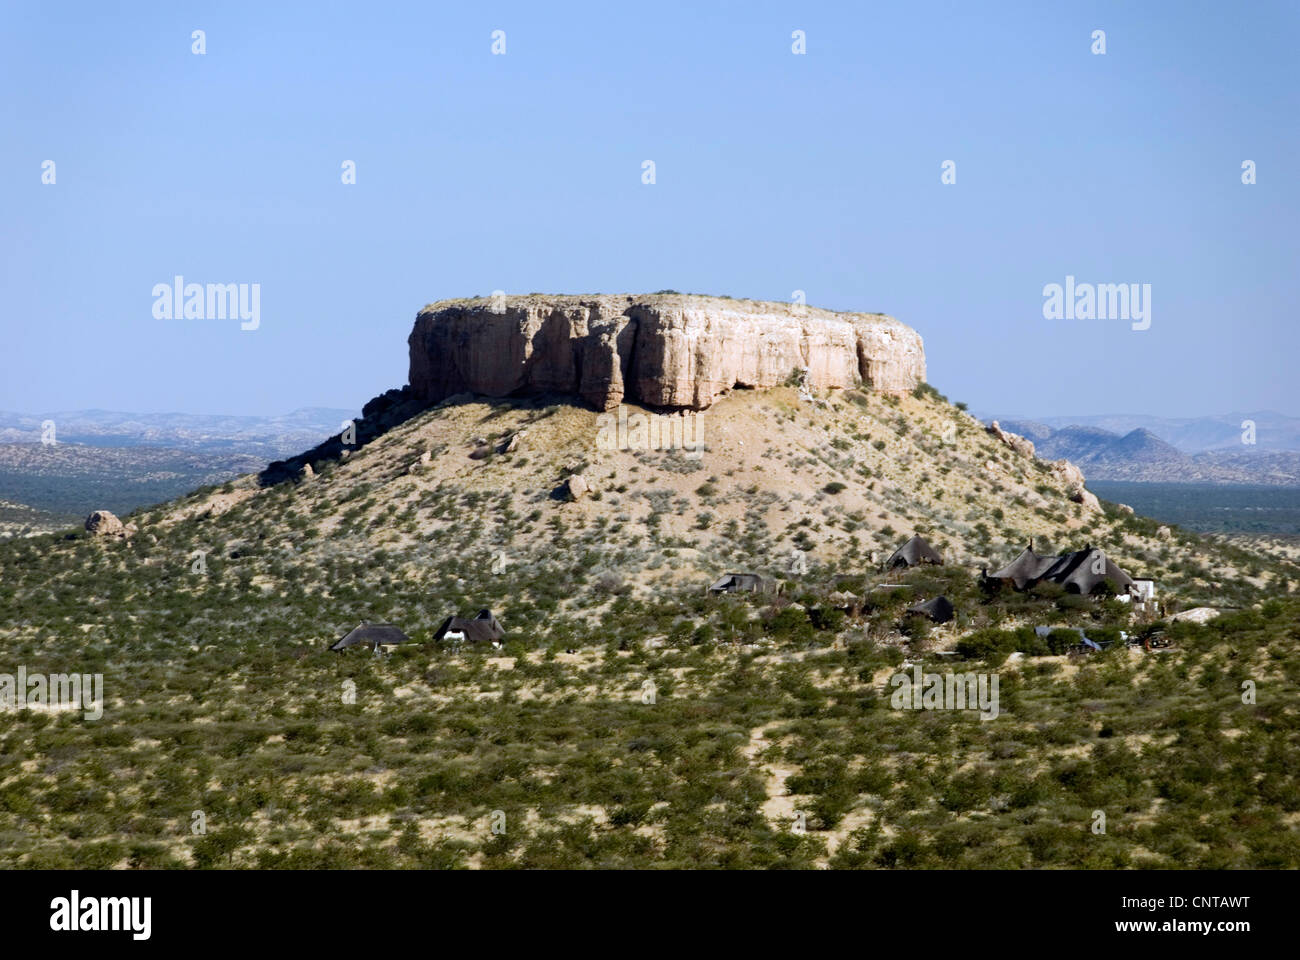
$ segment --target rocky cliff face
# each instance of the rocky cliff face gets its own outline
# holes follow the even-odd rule
[[[612,409],[625,400],[655,407],[704,409],[733,388],[767,388],[785,382],[795,370],[807,370],[806,382],[815,392],[859,386],[893,394],[909,391],[926,378],[923,343],[916,331],[885,315],[838,313],[798,305],[673,294],[639,296],[539,296],[444,301],[427,306],[419,314],[410,337],[410,386],[418,399],[431,404],[461,392],[497,396],[551,392],[575,394],[600,410]]]

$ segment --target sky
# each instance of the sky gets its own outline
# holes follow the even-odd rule
[[[407,337],[419,307],[440,298],[491,294],[679,291],[789,301],[799,289],[815,307],[891,313],[924,336],[931,383],[975,409],[1032,416],[1119,413],[1184,416],[1263,409],[1298,414],[1296,285],[1300,278],[1300,3],[755,3],[375,3],[6,3],[0,6],[0,408],[28,413],[80,409],[269,415],[307,406],[354,408],[407,378]],[[1045,285],[1075,282],[1151,284],[1149,329],[1122,319],[1045,319]],[[259,284],[260,322],[155,317],[155,285],[185,282]],[[643,161],[655,161],[655,183],[643,183]],[[1244,160],[1254,162],[1256,183],[1242,183]],[[355,163],[355,183],[342,183],[344,162]]]

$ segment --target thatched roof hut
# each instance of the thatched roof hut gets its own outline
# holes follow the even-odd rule
[[[330,647],[330,651],[339,651],[354,646],[363,645],[375,648],[383,646],[414,642],[400,629],[393,624],[375,624],[361,623]]]
[[[922,564],[929,564],[942,565],[944,561],[940,553],[936,550],[920,535],[914,535],[894,552],[886,562],[886,569],[893,569],[901,566],[910,567]]]
[[[463,638],[464,642],[477,643],[495,643],[501,641],[505,635],[504,628],[491,612],[485,607],[473,619],[456,616],[449,616],[442,622],[433,635],[435,640],[454,639]]]

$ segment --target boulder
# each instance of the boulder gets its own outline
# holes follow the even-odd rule
[[[564,497],[570,501],[578,501],[590,492],[590,486],[581,474],[574,474],[567,478],[561,486]]]
[[[1080,468],[1068,460],[1060,459],[1049,463],[1052,474],[1064,484],[1067,497],[1073,502],[1081,504],[1090,510],[1100,512],[1102,508],[1099,499],[1090,491],[1086,489],[1084,476]]]
[[[1102,509],[1100,502],[1096,495],[1087,490],[1082,484],[1067,488],[1067,495],[1072,502],[1078,503],[1083,505],[1088,509],[1094,511],[1101,511]]]
[[[1060,459],[1047,463],[1054,476],[1067,486],[1078,485],[1082,486],[1086,480],[1080,468],[1067,459]]]
[[[1033,442],[1023,436],[1001,429],[998,421],[994,420],[987,429],[988,433],[1017,453],[1031,459],[1035,457],[1035,446]]]
[[[1170,617],[1171,622],[1189,622],[1199,624],[1203,624],[1218,617],[1221,611],[1217,609],[1208,607],[1197,607],[1175,614]]]
[[[111,512],[104,510],[96,510],[91,513],[84,522],[85,530],[95,536],[106,537],[110,536],[124,538],[128,535],[126,529],[121,521]]]

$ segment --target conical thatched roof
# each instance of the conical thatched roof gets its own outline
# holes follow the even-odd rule
[[[500,640],[506,635],[503,627],[490,610],[482,609],[473,619],[456,616],[448,616],[433,634],[435,640],[442,640],[449,633],[462,633],[468,643],[489,643]]]
[[[1030,545],[1008,565],[989,575],[990,579],[1006,580],[1011,582],[1017,590],[1023,590],[1043,577],[1045,573],[1062,559],[1057,556],[1041,556],[1036,554]]]
[[[931,600],[919,603],[907,609],[907,613],[925,616],[936,623],[946,623],[952,620],[955,614],[954,608],[950,600],[945,596],[940,596]]]
[[[1009,581],[1020,591],[1040,581],[1046,581],[1063,585],[1068,591],[1089,595],[1104,581],[1110,581],[1116,593],[1124,594],[1135,582],[1100,550],[1090,546],[1059,556],[1040,556],[1034,553],[1031,545],[1007,566],[989,575],[989,578]]]
[[[1042,579],[1063,585],[1069,592],[1076,592],[1083,595],[1090,595],[1102,582],[1109,581],[1115,592],[1121,594],[1134,584],[1132,578],[1109,559],[1101,549],[1087,548],[1064,555],[1043,575]]]
[[[943,565],[943,558],[921,535],[914,535],[894,552],[889,558],[886,565],[889,570],[900,566],[912,567],[923,563]]]
[[[362,645],[373,647],[413,642],[400,628],[390,624],[370,624],[362,623],[329,648],[333,651],[339,651],[353,646]]]

